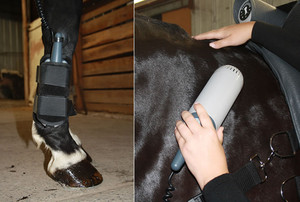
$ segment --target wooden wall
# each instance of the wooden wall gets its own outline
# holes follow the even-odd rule
[[[33,105],[36,92],[37,83],[36,82],[36,71],[37,67],[40,63],[40,59],[44,54],[44,47],[42,41],[41,21],[40,19],[36,19],[36,20],[30,23],[28,27],[28,32],[29,40],[28,45],[29,43],[29,64],[28,77],[29,83],[28,98],[27,102],[29,105]]]
[[[22,21],[3,17],[0,16],[0,33],[1,31],[0,38],[0,70],[15,71],[23,75],[23,57],[22,36]]]
[[[187,7],[179,9],[177,9],[172,11],[166,12],[162,14],[162,21],[179,25],[181,27],[189,34],[191,34],[191,9]]]
[[[74,83],[76,87],[76,106],[77,110],[100,111],[127,114],[133,114],[133,0],[114,0],[98,7],[82,15],[81,20],[80,34],[75,56],[76,54],[74,65]]]
[[[193,4],[194,8],[192,10],[192,35],[194,35],[215,29],[225,26],[230,25],[235,23],[233,17],[233,8],[234,0],[194,0]],[[295,0],[263,0],[271,5],[278,6]]]
[[[186,30],[189,34],[194,35],[223,27],[224,26],[230,25],[235,23],[233,17],[233,7],[235,0],[170,0],[166,1],[154,0],[152,1],[147,1],[140,3],[136,4],[136,12],[140,13],[147,16],[152,17],[159,18],[160,15],[163,21],[172,23],[177,24]],[[262,0],[272,5],[277,6],[285,4],[296,0]]]

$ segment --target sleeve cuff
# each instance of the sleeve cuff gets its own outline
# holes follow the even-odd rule
[[[206,201],[232,201],[247,202],[249,201],[244,194],[241,189],[237,185],[234,180],[231,174],[224,174],[222,175],[217,177],[212,180],[206,184],[203,190],[203,194]]]

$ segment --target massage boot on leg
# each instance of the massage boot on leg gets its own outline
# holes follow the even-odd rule
[[[46,167],[48,175],[55,180],[64,185],[72,187],[88,187],[100,184],[103,180],[101,175],[91,163],[91,159],[83,149],[80,141],[78,137],[69,130],[69,116],[76,114],[72,103],[69,99],[69,92],[70,78],[72,70],[72,56],[77,43],[82,3],[80,0],[44,0],[43,2],[36,0],[42,22],[42,37],[45,50],[39,66],[37,70],[37,88],[34,106],[33,115],[32,136],[34,141],[40,148],[42,144],[45,149],[51,153],[51,157]]]

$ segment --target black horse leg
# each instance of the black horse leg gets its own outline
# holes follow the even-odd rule
[[[34,106],[32,132],[33,139],[39,147],[43,144],[47,150],[51,151],[51,158],[47,166],[47,172],[50,177],[64,185],[75,187],[88,187],[100,184],[102,181],[102,176],[91,164],[87,154],[82,148],[79,138],[69,130],[69,121],[68,116],[76,114],[73,108],[72,102],[68,99],[69,95],[69,83],[72,70],[72,56],[76,46],[78,35],[82,3],[81,0],[44,0],[43,2],[36,0],[42,22],[42,37],[45,50],[37,72],[37,89]],[[53,42],[61,45],[60,51],[56,51],[52,52]],[[61,59],[51,57],[51,54],[61,56]]]

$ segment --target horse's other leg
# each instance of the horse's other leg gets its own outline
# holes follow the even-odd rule
[[[42,22],[42,37],[45,50],[37,73],[37,89],[34,106],[32,132],[32,138],[39,148],[42,144],[51,153],[51,157],[46,167],[47,173],[53,179],[64,185],[72,187],[88,187],[100,184],[102,181],[102,175],[90,164],[91,160],[87,154],[82,148],[79,138],[69,130],[69,121],[68,117],[75,114],[72,103],[69,99],[69,83],[72,67],[72,56],[76,46],[78,35],[82,3],[81,0],[44,0],[43,5],[37,0],[37,4]],[[50,59],[53,44],[53,37],[56,33],[60,33],[63,38],[61,52],[61,59]],[[61,38],[56,37],[54,41],[61,41]]]

